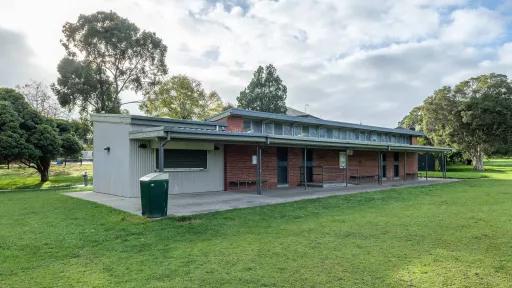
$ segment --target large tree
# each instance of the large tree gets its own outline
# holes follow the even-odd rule
[[[0,131],[0,158],[10,161],[18,161],[28,167],[33,168],[39,173],[41,182],[46,182],[49,178],[49,171],[52,160],[61,155],[62,151],[62,138],[59,134],[53,119],[43,116],[29,105],[21,94],[12,89],[4,88],[0,88],[0,120],[1,124]],[[71,139],[67,138],[67,146],[73,141],[78,142],[77,138]]]
[[[58,65],[59,76],[57,81],[52,87],[61,105],[70,108],[78,107],[83,114],[91,110],[95,112],[120,113],[120,93],[126,90],[132,90],[136,92],[151,90],[167,72],[165,60],[167,48],[155,33],[146,31],[141,31],[135,24],[113,12],[105,12],[101,11],[88,15],[80,15],[75,23],[68,22],[63,27],[64,37],[61,42],[67,54]]]
[[[139,108],[147,114],[152,116],[178,118],[179,119],[206,119],[222,111],[224,106],[219,96],[216,91],[206,92],[200,82],[184,75],[177,75],[169,78],[164,81],[155,89],[150,93],[146,94],[145,99]]]
[[[496,74],[492,73],[471,78],[456,85],[453,90],[453,96],[459,104],[456,108],[452,115],[453,119],[453,127],[449,132],[452,141],[456,147],[466,152],[473,161],[474,169],[479,170],[483,170],[483,164],[484,156],[488,155],[502,145],[512,145],[512,85],[506,75]]]
[[[33,80],[25,84],[16,86],[16,90],[23,95],[28,103],[37,111],[46,117],[64,117],[64,112],[58,102],[56,97],[51,92],[47,85],[42,82]]]
[[[253,75],[253,77],[249,84],[240,94],[237,98],[238,107],[251,110],[275,113],[286,113],[287,107],[286,108],[287,88],[283,83],[281,79],[278,75],[276,69],[273,65],[269,64],[264,68],[260,65]]]
[[[400,123],[403,128],[414,124],[424,131],[430,142],[435,145],[455,147],[472,161],[474,170],[484,170],[483,161],[484,157],[502,149],[512,144],[512,85],[506,75],[492,73],[471,78],[461,82],[453,87],[445,86],[435,91],[431,96],[427,97],[422,105],[412,110]]]

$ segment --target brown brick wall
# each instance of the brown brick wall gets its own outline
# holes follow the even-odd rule
[[[411,136],[411,144],[414,145],[418,145],[418,141],[417,136]]]
[[[300,148],[288,148],[288,178],[289,186],[292,187],[297,186],[299,185],[301,180],[300,177],[300,167],[303,166],[303,150]]]
[[[224,164],[225,186],[225,190],[233,190],[237,187],[229,187],[229,182],[239,180],[256,180],[256,165],[251,164],[252,155],[256,155],[256,145],[241,145],[227,144],[224,146],[225,160]],[[343,182],[345,178],[344,173],[344,169],[339,168],[339,150],[315,149],[313,152],[313,166],[324,166],[324,181],[338,181]],[[369,176],[378,174],[378,152],[372,151],[353,151],[353,155],[349,156],[348,162],[349,168],[349,176],[362,175]],[[263,147],[262,152],[262,179],[267,180],[263,188],[269,189],[277,187],[277,147]],[[300,184],[300,168],[303,164],[303,150],[300,148],[288,148],[288,182],[290,187],[294,187]],[[407,173],[413,173],[417,172],[418,153],[407,152]],[[387,179],[393,179],[393,158],[394,152],[387,151]],[[400,152],[400,177],[403,177],[404,152]],[[315,176],[314,180],[319,182],[322,180],[321,176]]]
[[[228,116],[225,120],[227,127],[226,129],[229,131],[238,132],[242,132],[243,130],[243,119],[242,117],[232,116]]]
[[[378,156],[377,152],[373,151],[358,151],[353,151],[353,155],[349,156],[348,164],[349,168],[349,176],[356,176],[357,174],[367,176],[374,175],[378,175]]]
[[[235,145],[227,144],[224,148],[224,180],[225,190],[232,190],[236,187],[230,187],[229,184],[231,181],[244,180],[256,180],[256,165],[252,164],[252,156],[256,154],[256,145]],[[277,166],[276,147],[264,147],[262,150],[262,179],[267,181],[264,185],[265,188],[272,188],[277,186]]]
[[[316,182],[328,181],[333,182],[345,182],[345,169],[339,169],[339,152],[342,150],[334,150],[318,149],[314,149],[313,152],[313,166],[322,166],[323,169],[315,168],[319,170],[319,174],[323,172],[323,177],[320,175],[314,175],[313,179],[315,183]]]

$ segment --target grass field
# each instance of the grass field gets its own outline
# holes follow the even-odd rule
[[[473,179],[443,185],[396,189],[222,212],[197,216],[150,221],[99,205],[65,196],[51,190],[0,192],[0,287],[304,287],[512,287],[512,159],[488,162],[488,173],[475,173],[469,169],[452,171]]]
[[[43,189],[65,187],[72,185],[84,184],[82,175],[85,170],[92,176],[92,164],[85,163],[81,165],[77,163],[68,163],[66,166],[62,165],[52,165],[50,171],[50,181],[43,184],[40,183],[40,177],[35,169],[27,168],[23,166],[13,165],[8,170],[6,165],[0,165],[0,190],[17,189]],[[90,179],[92,182],[92,177]]]

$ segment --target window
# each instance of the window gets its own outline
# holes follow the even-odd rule
[[[293,136],[301,136],[302,134],[302,126],[293,126]]]
[[[346,168],[347,159],[347,155],[346,152],[339,152],[339,168]]]
[[[332,139],[333,137],[333,129],[329,129],[331,128],[327,129],[327,138]]]
[[[339,139],[339,130],[337,129],[333,129],[332,132],[332,138],[335,139]]]
[[[393,143],[396,143],[396,138],[393,134],[391,137],[391,141],[389,142]]]
[[[207,150],[196,150],[174,149],[164,149],[164,169],[207,169]],[[159,149],[156,149],[156,165],[158,169],[159,157]]]
[[[310,137],[318,137],[318,128],[316,127],[310,127],[309,129]]]
[[[302,129],[302,136],[310,136],[309,131],[309,127],[307,126],[303,126]]]
[[[252,124],[252,132],[255,133],[260,133],[261,135],[262,131],[262,125],[261,121],[254,121],[253,119]]]
[[[322,127],[320,127],[319,130],[319,137],[322,138],[327,138],[327,129]]]
[[[359,134],[356,130],[355,132],[352,133],[354,133],[353,136],[354,139],[352,140],[359,140]]]
[[[394,152],[394,161],[397,162],[399,161],[399,152]]]
[[[275,123],[274,126],[274,134],[277,135],[283,135],[283,125],[280,123]]]
[[[268,122],[264,123],[264,132],[267,134],[273,134],[274,132],[274,124],[271,122]]]
[[[345,130],[341,129],[339,131],[339,139],[343,140],[347,139],[347,132]]]
[[[251,120],[245,119],[243,121],[243,131],[246,132],[252,132],[251,125]]]
[[[290,125],[288,124],[284,124],[283,127],[283,135],[291,136],[292,134],[292,130]]]
[[[371,140],[372,142],[376,142],[377,140],[377,133],[373,133],[375,132],[371,133]]]

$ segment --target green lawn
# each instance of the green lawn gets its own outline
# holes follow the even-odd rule
[[[50,171],[50,180],[42,185],[40,182],[40,177],[35,169],[27,168],[23,166],[13,165],[8,170],[6,165],[0,165],[0,190],[21,189],[37,189],[60,188],[83,184],[83,179],[82,175],[84,171],[88,171],[88,175],[92,176],[92,164],[85,164],[81,165],[77,163],[68,163],[66,166],[62,165],[52,165]]]
[[[512,160],[488,162],[490,172],[483,173],[486,178],[465,180],[457,183],[357,194],[215,213],[199,216],[150,221],[89,202],[71,198],[50,190],[6,192],[0,193],[0,287],[277,287],[450,287],[512,287]]]

